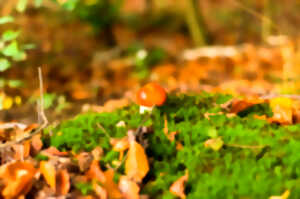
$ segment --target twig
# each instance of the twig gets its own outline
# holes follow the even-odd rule
[[[261,145],[247,145],[233,144],[224,144],[227,146],[236,148],[249,149],[261,149],[266,147],[267,146]]]
[[[7,148],[5,147],[11,146],[15,144],[17,144],[30,139],[44,129],[48,124],[48,120],[44,112],[44,107],[43,90],[43,85],[42,72],[40,66],[38,69],[39,80],[40,94],[40,109],[38,113],[41,116],[42,120],[43,123],[35,130],[30,134],[18,139],[14,139],[16,140],[5,142],[7,143],[0,144],[0,149]]]

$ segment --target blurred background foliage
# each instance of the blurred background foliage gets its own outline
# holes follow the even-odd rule
[[[290,0],[283,2],[272,0],[184,0],[41,0],[0,0],[0,88],[6,91],[0,93],[0,104],[14,104],[11,98],[10,102],[4,103],[4,95],[22,95],[27,98],[31,97],[33,88],[37,88],[36,75],[36,66],[42,66],[47,83],[45,89],[50,93],[66,94],[67,99],[86,99],[92,96],[95,100],[104,100],[106,96],[115,97],[125,90],[134,86],[139,82],[144,82],[151,76],[151,72],[158,64],[173,63],[180,63],[179,59],[183,49],[209,45],[236,45],[248,43],[260,45],[265,45],[269,37],[273,35],[285,35],[296,41],[299,33],[297,26],[300,22],[300,1]],[[89,83],[88,88],[82,82]],[[172,72],[171,66],[167,71]],[[115,88],[110,90],[106,89],[108,87]]]

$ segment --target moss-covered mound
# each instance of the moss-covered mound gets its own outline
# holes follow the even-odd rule
[[[50,130],[54,135],[44,138],[45,142],[56,147],[61,150],[90,151],[97,146],[101,146],[105,153],[99,162],[104,170],[108,163],[114,168],[114,160],[118,160],[120,154],[112,150],[110,143],[111,137],[123,137],[127,135],[127,131],[139,129],[139,135],[136,139],[145,146],[146,153],[150,164],[150,170],[141,185],[141,193],[147,194],[152,198],[176,198],[169,190],[171,184],[188,171],[189,175],[185,188],[186,198],[199,199],[247,199],[268,198],[273,195],[280,195],[288,189],[291,193],[288,199],[300,199],[300,125],[281,126],[276,124],[270,124],[266,121],[254,118],[254,114],[271,114],[267,105],[262,105],[232,117],[227,116],[226,111],[220,105],[229,100],[230,96],[220,95],[214,95],[205,93],[197,96],[169,96],[166,104],[153,110],[152,114],[139,115],[139,107],[134,105],[109,113],[92,113],[79,116],[72,120],[65,122]],[[215,150],[204,145],[205,140],[218,138],[223,141],[222,148]],[[172,142],[166,135],[166,123],[169,132],[177,132]],[[124,174],[124,164],[116,169],[118,174]],[[122,120],[126,125],[116,125]],[[140,127],[148,127],[144,131]]]

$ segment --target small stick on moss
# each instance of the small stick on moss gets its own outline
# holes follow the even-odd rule
[[[225,144],[225,146],[233,147],[235,148],[250,149],[261,149],[267,147],[263,145],[247,145],[233,144]]]
[[[99,123],[97,123],[98,129],[99,127],[110,140],[111,138],[111,136],[110,135],[104,127]]]
[[[42,71],[40,66],[38,69],[39,80],[40,94],[40,106],[38,112],[42,120],[42,124],[35,130],[32,133],[21,138],[6,142],[7,143],[0,144],[0,149],[2,149],[11,146],[15,144],[18,144],[22,142],[30,139],[34,136],[42,131],[48,124],[48,120],[45,114],[44,109],[43,89],[43,86]]]

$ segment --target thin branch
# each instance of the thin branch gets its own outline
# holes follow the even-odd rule
[[[43,86],[42,71],[40,67],[38,69],[39,80],[40,94],[40,109],[38,112],[42,119],[42,124],[35,130],[32,133],[21,138],[15,139],[16,140],[5,142],[7,143],[0,144],[0,149],[7,148],[5,147],[11,146],[15,144],[18,144],[22,142],[30,139],[34,136],[41,132],[48,124],[48,120],[44,112],[44,107],[43,90]]]
[[[236,148],[249,149],[261,149],[266,147],[267,146],[261,145],[247,145],[233,144],[224,144],[227,146]]]

